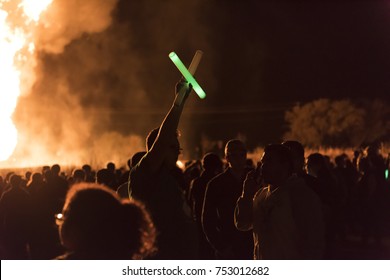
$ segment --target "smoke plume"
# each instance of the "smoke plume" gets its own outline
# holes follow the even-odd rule
[[[55,0],[42,15],[39,23],[34,32],[34,40],[36,52],[36,62],[33,67],[34,75],[34,82],[29,90],[20,97],[14,118],[19,134],[18,145],[12,159],[16,165],[26,166],[59,163],[65,165],[79,165],[87,163],[100,167],[113,160],[117,165],[122,165],[136,152],[144,149],[144,139],[148,131],[160,124],[173,99],[174,84],[181,77],[167,57],[170,51],[175,50],[187,65],[196,49],[203,49],[207,55],[209,48],[206,39],[208,35],[199,18],[199,12],[202,7],[200,0],[187,3],[178,0],[154,3],[151,10],[149,1],[87,0],[83,1],[69,0]],[[211,67],[202,66],[204,74],[211,71]],[[190,11],[184,20],[182,13],[177,11]],[[186,118],[181,123],[182,128],[186,126]]]

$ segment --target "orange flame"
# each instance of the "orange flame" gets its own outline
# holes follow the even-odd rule
[[[27,59],[26,54],[22,51],[26,49],[29,54],[33,55],[35,50],[34,44],[32,41],[32,35],[31,24],[37,24],[41,13],[50,5],[53,0],[23,0],[15,7],[15,1],[9,0],[0,0],[0,74],[1,80],[0,103],[0,161],[7,160],[12,154],[17,144],[18,135],[17,130],[12,120],[12,116],[17,104],[18,98],[21,92],[21,77],[22,73],[21,66]],[[12,15],[10,14],[12,9]]]

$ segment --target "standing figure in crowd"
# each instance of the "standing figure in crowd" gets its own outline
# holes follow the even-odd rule
[[[361,222],[362,234],[362,244],[366,246],[372,238],[378,247],[382,246],[383,236],[386,231],[385,225],[387,215],[383,215],[388,212],[388,207],[389,203],[388,198],[389,192],[387,183],[384,175],[386,167],[385,166],[385,160],[380,153],[380,146],[377,144],[373,144],[368,147],[365,154],[359,160],[359,169],[361,173],[361,176],[357,183],[357,187],[360,193]]]
[[[30,231],[31,227],[30,222],[30,198],[28,192],[22,185],[22,177],[13,173],[10,178],[10,188],[3,193],[0,199],[0,238],[1,246],[3,249],[3,254],[2,259],[21,260],[30,258],[28,250],[28,245],[30,237]]]
[[[307,173],[305,169],[305,151],[303,146],[300,142],[293,140],[287,140],[289,141],[285,141],[281,144],[283,145],[290,149],[293,160],[293,174],[305,180],[305,182],[313,191],[317,192],[317,191],[319,187],[317,179],[313,176]]]
[[[152,131],[147,138],[147,152],[136,166],[131,170],[130,177],[130,188],[131,196],[143,202],[151,214],[157,230],[157,245],[158,251],[154,258],[158,259],[198,259],[197,250],[198,247],[196,226],[191,216],[191,210],[187,203],[177,178],[177,171],[176,163],[181,150],[177,130],[181,114],[186,100],[191,90],[190,84],[183,82],[179,82],[176,87],[176,95],[172,106],[159,128]]]
[[[131,171],[139,162],[146,153],[146,151],[140,151],[142,152],[137,152],[133,155],[131,159],[128,160],[129,172],[127,172],[123,175],[127,174],[127,176],[125,182],[120,185],[117,189],[116,191],[119,196],[123,198],[127,198],[131,197],[131,194],[129,194],[129,181],[128,183],[130,173]]]
[[[311,153],[307,159],[307,167],[308,173],[317,179],[318,185],[317,193],[322,203],[323,209],[323,213],[325,224],[325,237],[326,245],[324,258],[329,259],[335,258],[339,247],[335,245],[339,224],[339,220],[343,213],[340,213],[339,206],[343,196],[343,192],[338,188],[336,176],[332,172],[327,163],[326,157],[319,153]]]
[[[31,233],[31,237],[29,245],[30,254],[32,259],[51,259],[63,252],[60,244],[58,234],[55,225],[54,214],[61,210],[64,202],[65,197],[60,197],[58,201],[55,194],[55,185],[53,190],[53,185],[49,185],[44,179],[41,173],[35,172],[32,176],[30,181],[27,186],[27,189],[30,195],[31,201],[30,215],[32,224]],[[45,172],[52,173],[49,170]]]
[[[236,139],[228,141],[225,147],[225,157],[229,167],[222,173],[214,178],[208,183],[204,199],[202,218],[203,229],[208,241],[213,248],[217,259],[251,259],[253,256],[253,240],[251,232],[241,232],[237,230],[234,224],[234,211],[236,203],[242,192],[243,184],[246,175],[248,171],[246,167],[247,151],[244,143],[239,140]]]
[[[204,234],[201,219],[202,221],[202,217],[203,203],[207,185],[212,178],[219,174],[223,171],[223,162],[217,154],[213,153],[207,153],[202,160],[202,164],[203,170],[200,176],[192,181],[190,187],[190,192],[189,197],[192,208],[192,212],[194,219],[197,223],[199,236],[199,259],[215,259],[214,251],[208,242]]]
[[[244,231],[253,230],[255,248],[254,253],[254,259],[319,259],[323,258],[324,238],[324,232],[320,200],[316,194],[306,185],[304,180],[293,174],[293,162],[291,151],[285,146],[278,144],[270,144],[265,149],[261,161],[260,169],[249,173],[245,181],[242,196],[238,199],[235,214],[235,223],[237,228]]]

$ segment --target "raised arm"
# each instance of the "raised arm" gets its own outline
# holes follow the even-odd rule
[[[143,159],[141,164],[147,164],[149,169],[152,174],[156,172],[161,168],[169,153],[176,152],[179,151],[172,151],[172,149],[178,149],[181,147],[177,147],[177,130],[179,122],[185,103],[190,92],[192,88],[190,84],[184,81],[180,81],[176,86],[176,92],[174,101],[170,109],[164,119],[160,127],[158,135],[154,143],[151,148]]]

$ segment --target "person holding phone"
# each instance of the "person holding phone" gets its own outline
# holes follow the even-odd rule
[[[265,149],[261,161],[261,165],[255,171],[248,173],[244,183],[242,195],[237,202],[235,212],[235,226],[242,231],[253,230],[254,244],[254,259],[319,259],[323,258],[324,242],[324,230],[321,204],[317,195],[306,185],[304,180],[293,174],[293,161],[290,149],[280,144],[270,144]]]

